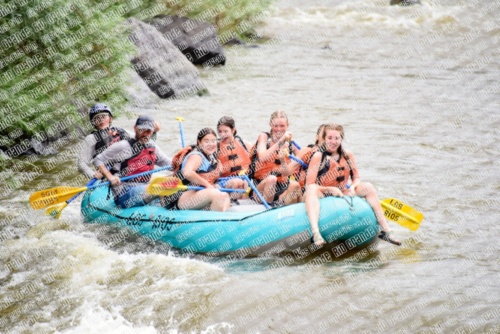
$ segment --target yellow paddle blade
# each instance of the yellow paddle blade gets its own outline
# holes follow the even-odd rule
[[[36,192],[31,195],[29,199],[30,204],[35,210],[46,208],[52,205],[64,202],[68,200],[74,196],[74,195],[87,190],[87,187],[80,188],[68,187],[57,187]]]
[[[147,193],[154,195],[161,196],[168,196],[173,194],[181,190],[187,189],[188,187],[182,184],[181,180],[175,177],[159,176],[160,177],[153,178],[151,182],[147,188]]]
[[[63,203],[52,205],[45,209],[45,213],[50,216],[56,219],[59,219],[63,210],[68,204],[67,202],[63,202]]]
[[[382,201],[392,206],[413,217],[418,221],[421,222],[424,218],[423,213],[413,208],[407,204],[398,199],[392,198],[387,198]]]
[[[164,187],[161,185],[149,185],[146,192],[152,195],[163,196],[169,196],[174,194],[181,190],[186,189],[187,189],[187,186],[179,186],[179,188],[168,188]]]
[[[388,198],[380,202],[383,208],[385,209],[384,212],[385,217],[397,223],[402,226],[414,231],[418,229],[424,217],[422,213],[418,211],[401,201],[397,199],[392,198]]]

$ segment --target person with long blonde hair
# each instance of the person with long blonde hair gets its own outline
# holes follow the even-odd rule
[[[374,212],[381,231],[378,237],[386,241],[396,245],[401,245],[400,241],[392,237],[391,232],[383,213],[379,198],[373,185],[367,182],[361,182],[353,153],[343,149],[342,143],[344,136],[344,130],[342,126],[337,124],[329,124],[324,127],[323,136],[323,143],[311,158],[306,178],[305,202],[306,210],[311,226],[314,243],[319,246],[325,244],[325,241],[319,230],[318,221],[319,221],[320,203],[319,199],[328,196],[359,196],[365,198],[372,208]]]
[[[301,148],[297,154],[297,158],[303,161],[303,165],[299,164],[297,169],[293,175],[299,184],[303,193],[305,192],[305,184],[308,166],[313,155],[321,146],[323,142],[323,134],[326,124],[321,124],[318,128],[316,134],[316,138],[315,143]]]
[[[289,158],[290,154],[298,151],[292,144],[292,135],[288,130],[288,117],[284,111],[275,111],[271,115],[269,124],[271,128],[270,132],[262,132],[259,136],[251,154],[251,160],[249,176],[257,182],[257,190],[263,194],[265,200],[273,206],[287,205],[298,202],[301,196],[300,187],[296,181],[290,180],[290,176],[294,170],[293,166],[298,165]]]

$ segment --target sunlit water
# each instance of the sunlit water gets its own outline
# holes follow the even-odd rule
[[[296,261],[276,269],[266,268],[280,258],[227,261],[182,256],[162,245],[112,227],[82,224],[78,203],[69,204],[58,221],[30,209],[27,200],[32,189],[28,186],[2,199],[0,215],[0,332],[11,333],[242,333],[500,333],[498,236],[500,175],[499,168],[500,88],[499,7],[498,1],[427,1],[421,6],[404,8],[387,6],[388,1],[365,0],[361,1],[311,1],[307,6],[296,0],[278,3],[259,32],[272,39],[256,48],[227,48],[228,65],[200,71],[212,96],[171,102],[156,100],[132,111],[152,113],[163,125],[157,142],[170,156],[181,146],[175,116],[185,117],[184,128],[187,143],[194,142],[198,130],[206,126],[214,127],[222,115],[234,116],[240,136],[253,142],[260,131],[267,131],[270,112],[281,108],[288,113],[294,139],[303,146],[313,141],[317,126],[328,121],[343,124],[346,130],[345,146],[355,152],[362,179],[374,183],[382,198],[396,197],[423,212],[426,217],[417,233],[390,222],[392,228],[404,244],[400,248],[384,243],[360,256],[358,261]],[[74,164],[68,161],[28,185],[53,187],[73,182],[64,172]],[[134,120],[119,119],[116,123],[131,129]],[[117,243],[113,237],[121,233],[125,236]]]

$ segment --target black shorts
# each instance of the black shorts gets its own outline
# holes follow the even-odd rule
[[[164,198],[160,201],[162,202],[162,206],[169,210],[179,210],[178,203],[179,200],[183,193],[187,191],[188,190],[180,190],[175,193],[171,195],[163,197]]]
[[[290,184],[290,181],[288,180],[285,182],[277,182],[276,185],[276,192],[273,199],[273,203],[278,201],[280,196],[287,190]]]

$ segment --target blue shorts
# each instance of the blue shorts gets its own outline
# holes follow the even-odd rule
[[[144,199],[143,201],[143,196],[146,190],[146,184],[142,185],[128,185],[124,184],[120,190],[120,194],[117,197],[115,201],[116,205],[122,208],[128,208],[140,206],[144,206],[145,204]]]

